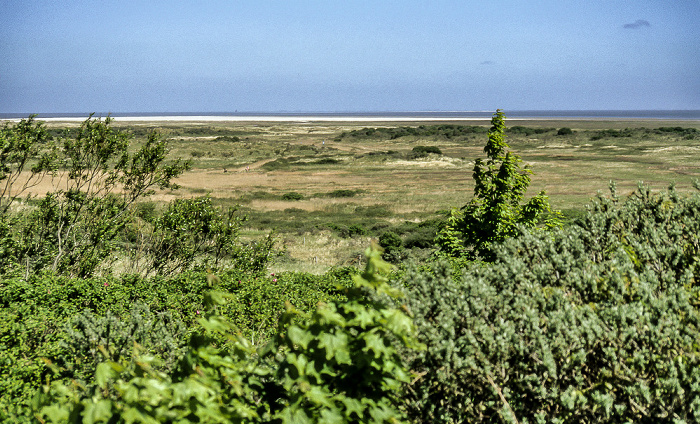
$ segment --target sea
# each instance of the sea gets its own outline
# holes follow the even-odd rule
[[[94,117],[135,118],[143,120],[167,117],[178,120],[186,120],[190,118],[201,118],[207,120],[215,120],[219,118],[226,120],[322,120],[326,121],[337,120],[367,120],[380,121],[384,119],[389,120],[473,120],[488,119],[493,115],[493,111],[372,111],[368,112],[111,112],[93,113]],[[503,110],[509,119],[648,119],[671,120],[700,120],[700,110]],[[90,115],[89,113],[37,113],[37,119],[83,119]],[[30,113],[0,113],[0,119],[19,119],[28,117]]]

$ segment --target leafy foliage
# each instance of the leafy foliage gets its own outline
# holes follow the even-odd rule
[[[237,247],[239,231],[245,218],[238,215],[235,207],[222,212],[213,206],[210,197],[189,199],[178,199],[170,203],[164,213],[156,219],[146,248],[150,250],[147,260],[152,261],[148,265],[147,274],[168,275],[191,269],[205,253],[209,253],[205,258],[210,262],[199,265],[218,267],[224,258],[233,256]]]
[[[400,293],[390,287],[382,274],[389,270],[376,251],[368,251],[368,264],[364,273],[355,277],[355,288],[348,292],[348,302],[320,305],[307,322],[298,320],[299,314],[290,304],[281,319],[278,333],[258,355],[250,343],[238,334],[235,328],[213,308],[199,321],[206,333],[192,337],[190,350],[176,371],[169,374],[156,371],[151,358],[142,356],[129,363],[104,362],[97,366],[96,379],[97,387],[88,394],[74,390],[57,381],[47,387],[39,403],[44,405],[37,414],[41,419],[50,422],[272,422],[282,423],[349,422],[388,423],[401,419],[398,392],[410,378],[396,347],[419,347],[413,337],[413,323],[403,310],[395,308],[380,296],[395,298]],[[208,297],[210,306],[222,305],[224,294],[213,292]]]
[[[46,146],[49,139],[42,124],[34,124],[31,118],[3,131],[3,159],[6,179],[5,190],[2,194],[3,220],[14,220],[13,226],[18,227],[14,238],[3,243],[6,249],[13,248],[10,256],[14,261],[14,265],[23,267],[26,275],[48,269],[56,272],[80,276],[91,276],[116,248],[116,240],[129,218],[129,209],[136,201],[152,194],[154,188],[176,188],[173,179],[189,168],[189,163],[178,160],[166,164],[167,144],[155,131],[150,134],[147,141],[135,152],[131,152],[127,133],[113,129],[110,117],[104,120],[88,118],[71,137],[67,132],[55,145]],[[44,178],[50,170],[57,184],[25,218],[8,215],[9,206],[23,190]],[[32,164],[30,180],[18,189],[14,188],[19,174],[31,160]]]
[[[44,124],[34,120],[35,114],[26,119],[22,119],[19,123],[11,126],[7,122],[0,130],[0,215],[4,216],[14,201],[18,198],[28,189],[36,185],[49,173],[54,169],[54,158],[50,143],[52,139]],[[22,181],[20,177],[29,166],[29,176]]]
[[[575,134],[571,128],[567,127],[562,127],[557,131],[557,135],[559,136],[563,136]]]
[[[524,232],[495,248],[493,263],[486,266],[475,265],[455,276],[446,264],[435,265],[427,272],[414,267],[404,277],[420,338],[429,347],[415,357],[410,368],[421,376],[412,387],[409,409],[416,422],[540,422],[545,423],[700,422],[700,354],[697,343],[700,333],[700,309],[697,273],[700,256],[700,195],[682,197],[674,191],[656,194],[642,187],[624,201],[614,193],[610,198],[597,197],[587,216],[567,228],[548,233]]]
[[[473,199],[459,210],[453,210],[444,229],[439,232],[436,241],[442,251],[453,257],[490,259],[493,255],[490,246],[516,234],[519,226],[534,228],[546,215],[552,213],[547,196],[541,192],[524,204],[520,203],[529,187],[531,171],[526,167],[521,170],[520,157],[508,151],[509,147],[505,140],[505,115],[499,109],[493,116],[488,142],[484,149],[488,160],[476,159],[473,175],[475,183]],[[547,227],[557,226],[556,213],[545,221]]]
[[[395,231],[386,231],[379,236],[378,243],[384,249],[383,257],[384,259],[391,262],[399,262],[404,254],[403,242],[400,236]]]
[[[141,278],[133,275],[119,278],[71,278],[49,274],[33,276],[27,281],[20,279],[4,279],[0,284],[0,399],[0,422],[33,422],[30,406],[37,388],[44,383],[49,372],[46,363],[40,358],[49,358],[61,371],[55,376],[70,385],[73,380],[86,390],[94,389],[95,364],[108,359],[128,362],[132,359],[133,342],[138,342],[140,353],[156,357],[152,369],[164,372],[174,370],[189,336],[197,327],[197,319],[205,315],[202,293],[214,289],[228,293],[229,301],[218,307],[218,313],[226,318],[254,346],[264,345],[276,332],[279,316],[285,312],[285,302],[291,302],[299,311],[310,312],[321,302],[341,302],[345,299],[344,288],[352,285],[350,269],[335,269],[321,276],[302,273],[285,273],[266,276],[233,270],[223,271],[214,278],[203,272],[189,272],[170,277]]]

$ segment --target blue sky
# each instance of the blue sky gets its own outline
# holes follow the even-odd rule
[[[435,1],[329,1],[232,1],[48,1],[0,0],[0,113],[120,112],[313,111],[466,111],[471,110],[700,109],[700,0],[647,1],[643,0]]]

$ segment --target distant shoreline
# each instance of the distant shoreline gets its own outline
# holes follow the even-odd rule
[[[493,111],[469,111],[467,112],[349,112],[327,113],[319,112],[297,113],[228,113],[224,112],[212,113],[199,112],[185,113],[143,113],[135,112],[104,114],[93,114],[95,118],[110,116],[117,122],[146,122],[150,121],[199,122],[229,121],[236,122],[406,122],[433,121],[477,121],[490,120]],[[700,121],[700,110],[622,111],[504,111],[510,120],[649,120]],[[46,113],[37,115],[36,120],[75,122],[84,120],[90,115],[86,113]],[[14,121],[28,117],[30,114],[8,113],[0,113],[0,120]]]

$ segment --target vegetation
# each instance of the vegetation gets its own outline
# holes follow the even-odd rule
[[[700,422],[700,393],[697,389],[699,352],[696,341],[700,330],[697,276],[698,271],[700,195],[683,197],[673,190],[659,194],[643,187],[626,199],[598,196],[585,218],[569,227],[549,233],[525,231],[521,236],[511,238],[496,250],[492,265],[472,267],[457,275],[445,264],[434,265],[428,273],[414,267],[403,277],[420,338],[428,347],[415,358],[409,367],[421,377],[411,387],[410,408],[424,422],[611,422]]]
[[[479,126],[449,125],[422,125],[415,127],[379,128],[365,128],[341,133],[336,139],[337,142],[345,138],[355,139],[372,138],[388,138],[394,140],[399,138],[412,136],[417,137],[433,137],[449,139],[468,136],[474,134],[479,134],[484,132],[483,127]]]
[[[453,210],[445,226],[440,232],[436,240],[442,251],[451,256],[472,259],[480,258],[491,259],[495,253],[492,249],[493,245],[515,235],[520,227],[532,228],[543,221],[547,227],[558,226],[557,212],[552,212],[547,197],[543,191],[524,204],[520,204],[530,184],[530,169],[520,167],[521,160],[519,156],[507,151],[509,147],[505,140],[505,115],[498,109],[491,122],[492,126],[488,134],[489,138],[484,151],[488,158],[485,162],[480,159],[476,160],[473,174],[475,182],[474,197],[470,202],[459,210]]]
[[[97,366],[95,377],[97,384],[92,390],[74,389],[58,381],[51,385],[40,399],[39,419],[57,423],[72,422],[203,422],[356,422],[389,423],[401,418],[399,390],[410,378],[397,347],[412,348],[420,346],[413,336],[413,324],[405,312],[377,296],[396,297],[401,293],[390,287],[383,275],[388,270],[375,251],[368,251],[366,272],[355,276],[355,289],[348,291],[346,303],[319,306],[309,318],[298,321],[299,312],[289,303],[279,322],[279,330],[258,353],[227,319],[210,306],[223,305],[224,293],[213,292],[208,295],[210,309],[198,321],[205,331],[192,337],[188,353],[173,373],[158,372],[149,357],[140,357],[128,362],[103,362]],[[217,346],[216,340],[228,340],[224,346]]]
[[[584,211],[573,201],[561,222],[541,190],[549,179],[562,198],[560,174],[573,174],[564,186],[578,190],[584,167],[602,178],[613,160],[616,175],[692,178],[695,128],[585,127],[515,126],[506,131],[503,112],[497,111],[490,126],[430,125],[366,128],[311,125],[288,132],[278,126],[166,125],[157,130],[134,125],[122,130],[111,120],[91,119],[63,130],[27,118],[0,130],[0,183],[6,187],[0,198],[0,422],[276,422],[546,423],[700,422],[699,360],[700,296],[696,285],[700,250],[700,182],[689,190],[686,179],[662,193],[642,184],[628,196],[599,194]],[[297,269],[281,271],[303,249],[313,253],[313,263],[296,263]],[[310,268],[335,245],[342,254],[329,259],[337,267]],[[487,133],[486,158],[470,163],[482,147]],[[450,205],[463,204],[468,191],[475,194],[462,209],[447,210]],[[525,201],[529,186],[541,193]],[[474,168],[472,179],[463,175],[467,166]],[[524,161],[539,171],[534,179]],[[359,255],[372,238],[377,244]],[[195,157],[193,162],[168,158]]]

